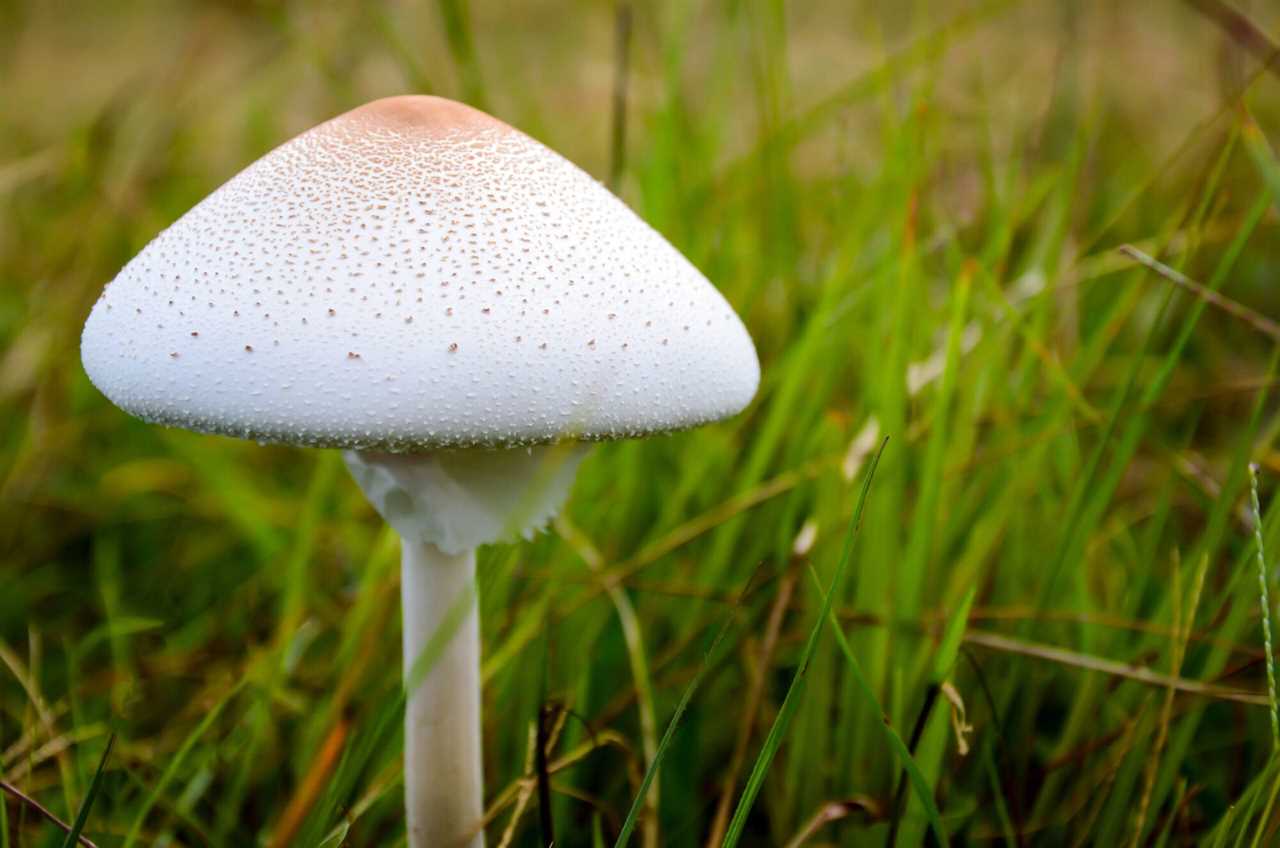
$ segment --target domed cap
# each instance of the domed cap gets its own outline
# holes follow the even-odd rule
[[[433,97],[399,97],[372,102],[301,134],[242,171],[163,232],[120,272],[91,311],[82,336],[82,360],[92,382],[113,402],[145,420],[208,432],[304,445],[395,450],[552,442],[564,438],[613,439],[689,427],[734,414],[749,402],[758,386],[759,366],[750,337],[724,298],[682,255],[589,175],[521,132],[464,105]]]

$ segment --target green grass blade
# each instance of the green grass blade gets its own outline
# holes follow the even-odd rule
[[[1242,128],[1241,135],[1246,149],[1268,188],[1274,202],[1280,204],[1280,165],[1261,130],[1252,120],[1248,120]]]
[[[959,649],[968,620],[970,610],[976,596],[976,589],[971,586],[958,609],[948,622],[941,644],[936,655],[933,671],[933,681],[939,684],[949,678],[954,668]]]
[[[439,0],[439,7],[448,47],[462,82],[464,99],[474,106],[483,110],[487,108],[487,97],[478,58],[466,0]]]
[[[615,848],[625,848],[637,824],[651,785],[666,754],[677,727],[688,707],[694,694],[698,689],[714,664],[713,659],[732,623],[732,617],[727,617],[721,625],[705,655],[702,664],[694,678],[686,688],[658,744],[652,763],[646,770],[615,844]]]
[[[71,829],[67,833],[63,843],[63,848],[75,848],[86,825],[92,808],[101,787],[104,770],[115,740],[115,736],[113,732],[108,738],[106,746],[100,759],[95,773]]]
[[[1249,464],[1251,514],[1253,519],[1258,571],[1260,602],[1260,617],[1264,639],[1265,654],[1263,658],[1266,674],[1273,757],[1280,749],[1280,718],[1277,713],[1277,693],[1271,621],[1272,611],[1268,590],[1269,579],[1263,535],[1263,520],[1258,491],[1258,471],[1256,463]]]
[[[341,821],[324,840],[317,844],[317,848],[339,848],[344,844],[349,831],[351,827],[346,823]]]
[[[949,843],[934,799],[932,790],[906,744],[888,720],[878,722],[885,735],[886,740],[895,753],[921,803],[924,807],[930,823],[940,843],[945,846]],[[882,716],[886,715],[833,612],[828,612],[828,620],[839,647],[847,662],[856,687],[874,714]]]
[[[129,848],[136,844],[146,819],[199,741],[210,729],[228,703],[237,695],[246,682],[242,680],[210,709],[186,738],[170,761],[137,813],[124,842],[125,848]]]
[[[365,775],[380,752],[384,759],[400,754],[402,747],[396,744],[400,737],[405,705],[404,691],[401,687],[367,718],[360,732],[353,734],[329,780],[324,796],[313,810],[295,843],[301,845],[317,844],[331,839],[336,830],[344,831],[350,824],[340,820],[341,811],[349,808],[360,778]]]
[[[852,556],[852,551],[868,494],[887,441],[885,438],[869,466],[853,515],[850,521],[841,557],[832,580],[830,589],[824,593],[821,611],[809,635],[797,669],[781,707],[750,773],[746,786],[740,798],[722,844],[723,848],[734,848],[741,836],[750,810],[759,792],[774,757],[784,738],[791,718],[803,692],[808,668],[824,623],[831,611],[832,602],[843,582],[843,578]]]

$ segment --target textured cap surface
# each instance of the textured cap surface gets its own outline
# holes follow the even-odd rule
[[[82,337],[82,359],[91,381],[120,407],[148,421],[266,441],[349,448],[407,449],[553,442],[562,438],[609,439],[689,427],[734,414],[748,403],[758,386],[759,366],[751,339],[727,302],[683,256],[589,175],[534,140],[479,111],[436,97],[398,97],[367,104],[292,139],[233,178],[163,232],[120,272],[93,308]]]

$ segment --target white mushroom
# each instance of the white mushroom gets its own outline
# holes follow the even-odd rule
[[[454,624],[451,640],[408,694],[405,781],[411,846],[481,845],[482,785],[474,550],[478,545],[532,533],[552,516],[566,497],[586,441],[631,437],[695,426],[739,412],[755,394],[760,371],[751,339],[727,302],[685,258],[588,174],[519,131],[464,105],[433,97],[397,97],[370,103],[301,134],[239,173],[155,239],[108,286],[87,320],[82,340],[83,365],[94,384],[117,405],[147,421],[271,442],[345,449],[349,468],[375,507],[402,537],[405,675],[444,622]]]

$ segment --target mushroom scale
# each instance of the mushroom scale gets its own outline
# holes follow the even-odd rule
[[[597,181],[538,142],[482,112],[437,97],[388,98],[353,110],[294,138],[238,174],[159,235],[109,284],[85,324],[81,355],[92,382],[118,406],[148,421],[265,441],[387,451],[623,438],[689,427],[735,414],[751,400],[759,381],[759,364],[747,331],[723,297],[684,257]]]

